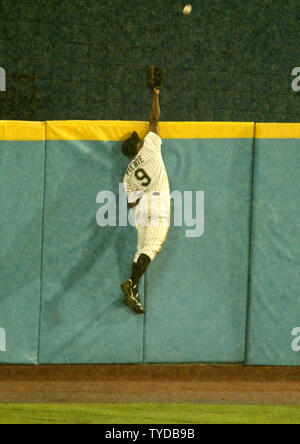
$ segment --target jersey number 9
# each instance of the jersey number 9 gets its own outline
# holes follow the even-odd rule
[[[146,187],[151,183],[151,179],[144,170],[145,169],[140,168],[135,171],[135,176],[138,181],[142,182],[141,184],[142,185],[145,187]],[[143,182],[141,181],[145,181]]]

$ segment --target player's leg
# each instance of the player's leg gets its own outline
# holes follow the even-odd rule
[[[169,229],[169,225],[160,223],[152,226],[150,225],[146,231],[145,236],[143,248],[141,250],[141,254],[147,255],[152,262],[154,260],[161,250],[165,242]]]
[[[146,271],[151,262],[151,258],[147,255],[143,253],[141,253],[138,258],[137,262],[133,262],[132,267],[132,271],[131,278],[133,286],[133,289],[134,295],[138,294],[138,290],[139,282],[141,278]]]
[[[165,242],[170,226],[171,207],[171,203],[169,193],[159,192],[153,192],[151,196],[151,210],[149,216],[149,220],[148,224],[143,240],[143,246],[140,252],[149,256],[152,262],[157,255],[158,255],[162,248]]]
[[[138,247],[137,252],[134,258],[134,261],[132,265],[132,271],[130,279],[129,279],[121,285],[121,290],[125,293],[125,297],[124,301],[126,305],[130,306],[135,312],[140,313],[145,313],[145,310],[141,303],[139,298],[138,287],[139,281],[142,275],[145,271],[147,267],[147,259],[142,256],[141,260],[140,258],[145,236],[146,229],[145,225],[137,227],[138,233]]]
[[[146,226],[139,227],[138,232],[138,250],[135,256],[132,268],[131,280],[132,280],[135,293],[137,293],[140,279],[146,271],[151,262],[152,262],[161,250],[166,239],[169,228],[169,219],[163,219],[159,218],[154,222]]]
[[[139,248],[132,266],[132,271],[131,278],[125,283],[121,287],[125,294],[127,289],[127,294],[125,298],[125,303],[139,313],[144,313],[145,311],[140,302],[138,290],[139,282],[141,278],[151,263],[160,251],[165,241],[170,226],[160,224],[162,225],[154,226],[150,225],[144,228],[142,235],[139,240],[143,239],[143,243],[139,242]]]
[[[137,227],[138,229],[138,250],[135,256],[132,266],[132,271],[131,278],[120,286],[125,294],[125,303],[138,313],[145,313],[145,311],[139,300],[138,288],[139,282],[141,278],[151,263],[161,250],[166,239],[169,228],[169,219],[164,218],[164,219],[159,218],[150,225]]]

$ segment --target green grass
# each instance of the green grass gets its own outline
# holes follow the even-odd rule
[[[300,406],[293,405],[275,406],[237,405],[209,405],[187,404],[0,404],[0,424],[187,424],[191,423],[198,424],[300,424]]]

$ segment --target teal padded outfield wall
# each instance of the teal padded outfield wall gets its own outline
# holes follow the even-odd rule
[[[300,134],[296,134],[297,138],[291,134],[289,139],[260,138],[256,139],[253,205],[253,233],[251,271],[251,293],[248,332],[247,355],[246,363],[250,364],[269,365],[300,365],[300,138]]]
[[[135,232],[125,227],[99,227],[96,222],[96,213],[100,206],[96,202],[97,194],[103,190],[109,190],[118,195],[118,185],[122,180],[122,166],[118,142],[100,141],[46,141],[46,170],[45,193],[42,309],[40,339],[40,362],[45,363],[127,363],[142,362],[143,352],[143,318],[132,316],[121,302],[120,283],[127,279],[128,270],[135,243]]]
[[[128,161],[120,153],[121,142],[135,129],[143,137],[147,132],[147,122],[104,121],[17,122],[2,121],[0,125],[1,246],[0,263],[0,363],[52,364],[61,363],[245,363],[249,365],[300,365],[299,277],[300,251],[299,243],[300,189],[300,124],[264,124],[221,122],[162,122],[163,155],[168,172],[171,190],[174,194],[171,228],[163,249],[148,270],[140,288],[146,309],[145,316],[134,315],[122,302],[120,283],[128,278],[136,246],[136,232],[133,226],[121,226],[119,212],[124,196],[120,185]],[[116,226],[98,226],[96,216],[101,206],[99,192],[113,192],[116,197]],[[180,208],[187,208],[180,226],[174,218]],[[189,195],[192,199],[193,213],[189,215]]]
[[[163,153],[168,170],[171,190],[189,190],[195,193],[199,190],[204,191],[204,234],[200,237],[186,237],[187,226],[171,227],[165,247],[149,269],[146,278],[147,313],[145,319],[145,361],[153,362],[242,362],[244,358],[247,292],[248,254],[251,180],[252,138],[217,139],[166,140]],[[252,125],[248,124],[252,136],[253,130]]]
[[[39,330],[41,259],[44,169],[45,141],[0,141],[0,192],[1,206],[0,229],[1,248],[0,255],[0,324],[2,340],[0,340],[0,362],[17,363],[37,363],[37,357]],[[0,122],[0,133],[4,124]],[[23,126],[19,126],[18,130],[22,130]],[[6,337],[4,342],[4,331]],[[5,352],[1,351],[5,348]]]

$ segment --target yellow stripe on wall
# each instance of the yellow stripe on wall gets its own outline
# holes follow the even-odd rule
[[[146,135],[149,125],[145,122],[112,121],[73,121],[50,121],[46,122],[46,140],[78,140],[113,141],[125,140],[126,136],[130,136],[133,131],[137,131],[142,138],[142,134]]]
[[[73,121],[68,121],[31,122],[21,121],[0,121],[0,140],[23,141],[65,140],[86,140],[121,141],[130,136],[133,131],[137,131],[143,139],[149,130],[149,123],[138,121]],[[166,139],[236,138],[253,138],[254,123],[250,122],[160,122],[161,138]],[[289,139],[289,138],[300,139],[300,123],[256,123],[256,138],[260,138]]]
[[[120,141],[125,140],[131,135],[133,131],[137,131],[141,138],[144,138],[149,130],[149,122],[133,121],[48,121],[46,124],[46,140],[81,140]],[[160,122],[160,130],[162,139],[181,139],[216,138],[253,138],[254,123],[250,122]]]
[[[162,138],[167,139],[195,139],[218,138],[222,139],[229,138],[253,138],[254,132],[254,122],[162,122],[160,125]]]
[[[46,122],[37,122],[15,121],[5,121],[0,120],[0,141],[45,141],[45,134]]]
[[[256,138],[266,138],[283,139],[296,138],[294,139],[300,138],[300,123],[256,123]]]

